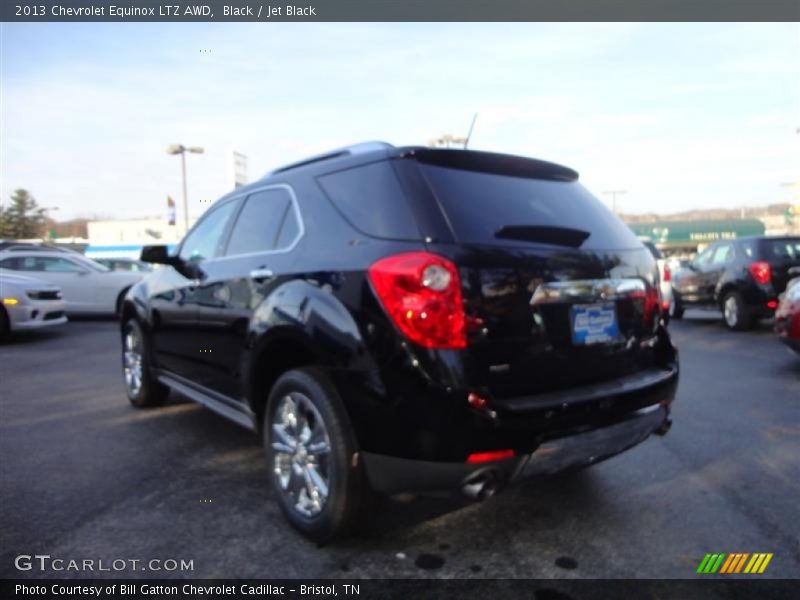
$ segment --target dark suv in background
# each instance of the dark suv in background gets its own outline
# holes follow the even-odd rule
[[[285,167],[220,199],[195,225],[172,256],[163,245],[144,248],[141,259],[166,265],[132,288],[124,303],[122,329],[124,373],[129,399],[137,407],[161,405],[172,389],[263,435],[268,468],[281,508],[294,526],[310,537],[322,541],[347,530],[371,489],[386,493],[456,488],[480,498],[517,478],[590,465],[634,446],[654,433],[666,433],[678,376],[677,354],[660,319],[657,267],[653,258],[628,228],[577,182],[577,173],[565,167],[533,159],[483,152],[394,147],[376,142],[347,148]]]
[[[726,327],[735,330],[744,330],[750,328],[755,320],[773,316],[778,305],[780,296],[784,291],[790,278],[789,270],[800,265],[800,237],[750,237],[715,242],[706,248],[692,260],[688,267],[673,275],[674,318],[681,318],[686,307],[709,308],[722,311]]]

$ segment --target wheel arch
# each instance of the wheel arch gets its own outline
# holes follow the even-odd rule
[[[312,365],[320,368],[332,375],[343,372],[354,373],[365,369],[366,354],[360,331],[348,309],[329,289],[301,280],[292,280],[278,287],[255,309],[249,329],[247,346],[243,360],[242,371],[245,396],[260,428],[270,389],[281,375],[289,370]]]

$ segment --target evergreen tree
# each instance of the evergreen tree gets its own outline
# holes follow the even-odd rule
[[[10,202],[5,206],[0,208],[0,239],[24,239],[41,237],[44,233],[46,222],[45,209],[39,207],[36,201],[26,189],[18,189],[11,195]]]

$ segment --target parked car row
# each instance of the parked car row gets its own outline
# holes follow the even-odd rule
[[[67,314],[118,314],[125,292],[143,277],[144,272],[126,271],[115,271],[74,251],[43,246],[23,244],[5,246],[0,252],[0,268],[4,285],[13,286],[15,279],[10,278],[12,274],[22,275],[30,282],[30,278],[57,288],[62,295],[63,311]],[[2,317],[10,321],[10,315],[6,314]]]
[[[673,274],[672,281],[674,299],[673,318],[681,318],[687,306],[721,311],[726,326],[733,330],[747,330],[756,320],[774,316],[780,300],[790,280],[800,266],[800,237],[780,237],[762,236],[720,241],[708,246],[689,263],[687,267]]]
[[[35,329],[63,324],[67,322],[66,311],[66,305],[59,287],[38,279],[24,276],[0,268],[0,339],[12,332]]]

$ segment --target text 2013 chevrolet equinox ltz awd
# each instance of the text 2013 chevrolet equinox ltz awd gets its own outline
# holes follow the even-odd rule
[[[124,303],[122,325],[124,375],[130,401],[137,407],[161,405],[172,389],[263,435],[269,475],[286,518],[312,539],[327,540],[346,531],[371,490],[387,493],[450,488],[481,498],[519,478],[597,463],[670,428],[669,412],[678,381],[678,356],[660,319],[657,264],[632,232],[577,182],[577,173],[560,165],[511,155],[370,143],[358,145],[281,168],[219,199],[194,226],[172,256],[164,246],[146,246],[141,259],[165,265],[130,290]]]

